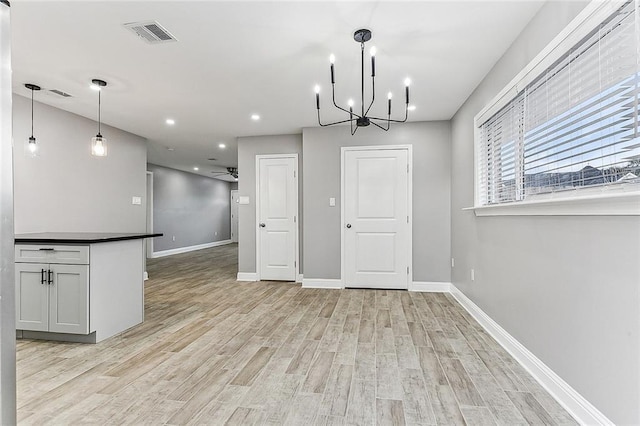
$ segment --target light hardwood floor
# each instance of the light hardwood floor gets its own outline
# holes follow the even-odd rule
[[[288,424],[292,425],[491,424],[575,424],[574,420],[448,294],[396,291],[303,289],[297,284],[272,282],[236,283],[237,251],[236,244],[148,261],[150,280],[146,281],[145,323],[97,345],[18,340],[17,358],[18,388],[18,416],[20,424],[97,424],[104,425],[135,424]]]

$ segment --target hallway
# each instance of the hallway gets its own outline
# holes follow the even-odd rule
[[[237,244],[224,246],[147,261],[150,279],[145,284],[145,323],[97,345],[18,340],[18,417],[20,424],[292,424],[352,424],[575,424],[574,420],[448,295],[397,291],[303,289],[297,284],[275,282],[237,283]]]

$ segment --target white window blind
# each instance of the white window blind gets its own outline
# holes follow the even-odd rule
[[[638,12],[637,1],[629,1],[584,38],[528,85],[513,99],[480,126],[480,139],[477,145],[479,202],[481,206],[530,199],[544,193],[579,190],[586,187],[627,184],[640,184],[640,144],[638,119],[640,84],[640,52]]]

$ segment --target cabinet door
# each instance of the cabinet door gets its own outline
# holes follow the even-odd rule
[[[50,264],[49,267],[53,274],[53,281],[49,286],[50,295],[49,318],[49,332],[84,334],[89,334],[89,317],[88,313],[89,299],[89,276],[88,265],[74,265]]]
[[[48,331],[49,309],[49,287],[46,282],[46,276],[50,265],[33,263],[29,264],[25,263],[17,263],[15,271],[16,289],[16,328],[19,330],[42,331]]]

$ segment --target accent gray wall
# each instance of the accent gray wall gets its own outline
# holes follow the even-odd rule
[[[303,170],[302,135],[277,135],[273,136],[242,137],[237,139],[238,147],[238,171],[239,175],[238,196],[249,196],[250,203],[238,205],[239,223],[239,272],[248,273],[256,273],[256,206],[255,202],[256,192],[256,155],[279,154],[298,154],[298,169],[299,205],[302,206],[303,200],[302,190],[303,186]],[[303,208],[299,207],[300,267],[300,272],[303,273],[303,237],[302,232],[304,221]]]
[[[460,210],[473,205],[474,171],[473,158],[474,116],[556,35],[584,8],[585,2],[548,2],[544,6],[452,119],[452,251],[456,266],[451,273],[454,285],[616,424],[640,424],[640,263],[640,219],[636,217],[604,216],[583,217],[571,216],[544,217],[526,216],[498,217],[475,217],[473,212]],[[475,282],[470,281],[470,268],[475,268]]]
[[[154,238],[154,252],[198,245],[230,239],[230,183],[224,181],[164,167],[148,164],[148,171],[153,172],[153,216],[154,232],[160,232],[165,235]]]
[[[341,147],[371,145],[413,145],[413,281],[450,282],[450,126],[448,121],[393,124],[387,133],[375,128],[362,128],[352,137],[348,127],[312,128],[303,128],[304,174],[304,250],[305,278],[341,279],[341,186]],[[336,207],[329,207],[329,197],[336,197]]]
[[[15,233],[45,232],[145,232],[146,225],[146,139],[103,124],[102,133],[108,141],[108,157],[91,157],[90,142],[97,130],[97,122],[38,102],[34,106],[34,134],[42,149],[41,157],[31,158],[24,155],[24,144],[31,132],[31,100],[15,94],[13,98],[14,176],[15,212]],[[142,197],[142,205],[132,205],[132,196]]]

